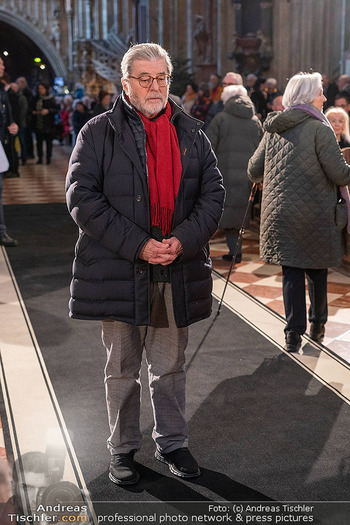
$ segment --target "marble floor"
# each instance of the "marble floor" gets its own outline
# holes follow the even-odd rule
[[[280,266],[263,263],[259,257],[259,241],[258,232],[250,230],[244,233],[242,262],[234,267],[229,280],[272,310],[284,317],[284,309],[282,293],[282,272]],[[328,281],[328,308],[329,316],[326,328],[326,334],[323,344],[346,361],[350,363],[350,272],[344,262],[341,268],[329,270]],[[224,237],[215,237],[211,243],[211,253],[215,270],[226,279],[230,268],[230,263],[222,260],[222,255],[228,251]],[[306,293],[306,300],[309,305],[309,299]]]

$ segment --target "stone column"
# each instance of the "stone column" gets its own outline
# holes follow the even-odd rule
[[[125,35],[126,36],[131,36],[130,33],[131,32],[129,16],[129,9],[128,4],[129,4],[128,0],[122,0],[122,31]]]
[[[66,0],[65,9],[66,7],[67,21],[67,28],[68,36],[67,34],[68,44],[68,68],[69,72],[73,72],[73,50],[72,29],[72,21],[73,13],[72,4],[71,0]]]
[[[114,8],[114,12],[113,10],[114,16],[114,26],[116,34],[120,33],[119,32],[118,14],[118,0],[114,0],[113,4]]]
[[[108,13],[107,0],[101,0],[101,8],[102,28],[102,33],[101,37],[104,41],[107,37],[108,33]]]
[[[76,14],[76,15],[78,22],[78,38],[81,39],[83,38],[84,32],[84,26],[83,28],[84,20],[84,11],[83,0],[78,0],[78,8]]]
[[[92,38],[91,31],[91,4],[90,0],[85,0],[85,8],[84,12],[85,16],[85,25],[84,23],[85,29],[85,37],[88,41]]]
[[[163,0],[158,0],[158,41],[161,46],[163,46]]]
[[[238,36],[242,36],[242,29],[243,25],[242,24],[242,5],[241,0],[234,0],[233,4],[234,10],[234,31]]]
[[[192,13],[192,0],[187,0],[186,14],[187,22],[187,57],[189,60],[189,70],[192,71],[193,65],[193,37],[192,18],[193,14]]]
[[[169,10],[168,25],[169,28],[175,28],[169,31],[170,33],[170,38],[172,53],[174,57],[178,57],[178,0],[172,0],[171,7]]]
[[[131,30],[132,34],[132,40],[134,44],[138,39],[138,0],[133,0],[132,13],[132,26]]]
[[[222,42],[222,29],[223,25],[222,16],[222,4],[221,0],[217,0],[217,28],[216,49],[216,54],[217,70],[218,74],[222,74],[221,54]],[[213,47],[215,47],[214,44]]]
[[[42,8],[42,22],[44,27],[47,27],[48,20],[47,13],[47,2],[48,1],[44,0]]]
[[[271,39],[272,39],[272,31],[273,9],[273,4],[271,0],[269,1],[261,1],[260,3],[261,21],[261,26],[260,28],[263,34]]]

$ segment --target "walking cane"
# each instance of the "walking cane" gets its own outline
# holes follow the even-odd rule
[[[258,184],[254,183],[251,190],[244,216],[241,228],[240,229],[236,247],[235,252],[233,256],[221,298],[219,302],[218,308],[216,314],[198,346],[187,365],[186,370],[189,368],[195,357],[199,351],[208,335],[214,323],[220,314],[222,306],[225,293],[227,288],[231,273],[235,263],[238,252],[241,246],[244,233],[245,232],[244,227],[247,217],[253,203],[258,186]]]

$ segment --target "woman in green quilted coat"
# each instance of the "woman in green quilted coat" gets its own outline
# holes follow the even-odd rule
[[[334,133],[322,111],[326,98],[323,94],[321,74],[317,73],[307,74],[301,73],[292,77],[287,85],[282,102],[286,109],[282,112],[270,113],[265,122],[265,132],[261,143],[249,162],[248,175],[253,182],[263,182],[260,236],[260,256],[265,262],[282,265],[283,275],[283,296],[287,323],[285,329],[287,352],[297,352],[301,345],[301,336],[306,330],[305,273],[307,278],[311,305],[308,312],[311,338],[319,342],[323,340],[327,318],[327,268],[340,265],[342,256],[341,233],[335,222],[335,215],[338,186],[344,186],[350,183],[350,167],[342,156]]]

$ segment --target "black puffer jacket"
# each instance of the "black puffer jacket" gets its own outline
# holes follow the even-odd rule
[[[96,320],[113,319],[137,325],[148,325],[150,321],[150,265],[138,257],[143,246],[150,237],[150,218],[147,173],[143,167],[141,147],[145,145],[145,134],[142,122],[139,117],[138,131],[135,136],[135,111],[131,130],[126,103],[121,96],[117,100],[112,110],[96,117],[88,122],[81,131],[71,157],[66,183],[68,208],[80,231],[73,268],[73,278],[71,286],[70,315],[75,318]],[[179,191],[175,202],[172,235],[179,239],[183,247],[183,253],[170,267],[175,319],[178,327],[183,327],[209,316],[211,311],[211,262],[207,243],[217,228],[223,207],[224,193],[221,176],[216,165],[216,160],[208,140],[200,130],[201,123],[187,115],[170,101],[173,112],[172,120],[178,135],[183,169]]]

